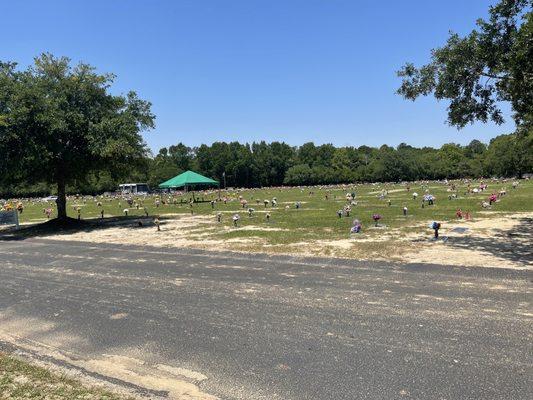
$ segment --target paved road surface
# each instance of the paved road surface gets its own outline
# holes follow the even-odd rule
[[[497,269],[466,269],[439,266],[401,265],[280,257],[228,255],[181,249],[163,249],[29,239],[24,241],[0,242],[0,325],[24,320],[21,331],[27,330],[44,343],[65,346],[67,350],[82,355],[121,354],[199,372],[209,377],[200,384],[202,391],[227,399],[524,399],[533,397],[531,276],[528,272]],[[52,338],[76,338],[56,341]]]

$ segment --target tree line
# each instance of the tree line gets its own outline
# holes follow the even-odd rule
[[[265,187],[269,186],[331,184],[357,182],[382,182],[486,177],[491,176],[519,176],[533,171],[533,130],[526,134],[516,134],[502,135],[492,139],[488,145],[476,140],[471,141],[468,145],[446,144],[437,149],[429,147],[417,148],[403,143],[395,148],[385,145],[380,147],[358,146],[335,147],[331,144],[314,145],[311,141],[300,146],[291,146],[282,142],[260,143],[216,142],[209,146],[204,144],[193,149],[181,143],[160,150],[157,155],[147,160],[148,168],[143,178],[153,187],[185,170],[191,169],[220,181],[223,187],[225,178],[226,186],[241,187]]]
[[[220,181],[221,186],[236,187],[260,187],[290,185],[306,185],[363,182],[389,182],[423,180],[489,177],[494,176],[511,177],[533,172],[533,130],[526,133],[502,135],[492,139],[488,145],[478,140],[473,140],[466,146],[450,143],[437,148],[426,147],[418,148],[403,143],[395,148],[385,145],[380,147],[358,146],[335,147],[331,144],[314,145],[311,141],[300,146],[291,146],[282,142],[260,143],[216,142],[209,146],[204,144],[197,147],[190,147],[181,143],[160,149],[156,155],[146,155],[142,161],[131,165],[130,172],[118,178],[107,172],[93,173],[86,179],[78,180],[67,186],[67,193],[98,193],[117,190],[118,184],[128,181],[147,182],[152,189],[173,176],[190,169]],[[43,182],[31,185],[2,187],[2,196],[39,195],[54,192],[54,187]]]

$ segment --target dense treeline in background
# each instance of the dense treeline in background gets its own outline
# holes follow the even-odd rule
[[[375,148],[366,146],[354,147],[337,147],[327,144],[317,146],[310,142],[296,148],[281,142],[243,144],[236,142],[215,142],[211,146],[203,145],[194,148],[188,147],[181,143],[162,149],[155,156],[147,153],[144,163],[132,168],[127,179],[119,179],[107,173],[93,174],[85,181],[79,181],[67,188],[69,193],[93,194],[116,190],[120,182],[148,182],[151,188],[157,188],[158,184],[188,169],[194,170],[220,181],[223,186],[225,172],[227,187],[250,187],[347,183],[354,182],[383,182],[505,176],[519,176],[533,171],[533,132],[525,135],[512,134],[497,136],[487,145],[475,139],[466,146],[447,144],[438,149],[428,147],[416,148],[403,143],[396,148],[385,145]],[[32,185],[1,187],[0,197],[42,195],[55,192],[53,188],[43,182]]]

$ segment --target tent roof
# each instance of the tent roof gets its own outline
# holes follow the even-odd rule
[[[211,185],[218,185],[218,182],[212,179],[206,177],[195,172],[189,170],[168,180],[164,182],[159,185],[160,188],[171,188],[180,187],[198,184]]]

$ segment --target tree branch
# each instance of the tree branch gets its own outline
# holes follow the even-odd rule
[[[500,76],[492,74],[485,73],[481,73],[480,75],[488,78],[498,79],[500,80],[508,77],[506,76]]]

